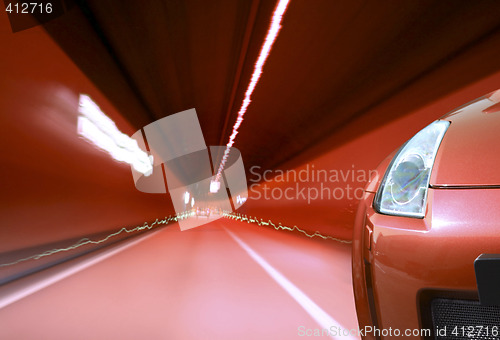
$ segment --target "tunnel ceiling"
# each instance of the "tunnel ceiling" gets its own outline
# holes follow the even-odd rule
[[[354,122],[388,100],[396,99],[405,90],[416,88],[402,96],[397,112],[391,111],[377,117],[338,142],[343,142],[411,111],[429,102],[500,69],[498,54],[500,50],[500,1],[420,1],[291,0],[278,37],[265,66],[242,125],[235,146],[241,150],[246,167],[258,165],[271,170],[329,136],[339,133],[346,124]],[[46,30],[74,61],[114,104],[121,113],[138,129],[155,120],[191,108],[196,108],[207,145],[225,145],[234,123],[276,3],[272,1],[197,0],[179,1],[109,1],[93,0],[78,4],[66,15],[44,25]]]

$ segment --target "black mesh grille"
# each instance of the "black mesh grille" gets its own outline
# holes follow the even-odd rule
[[[431,304],[432,318],[436,339],[492,339],[496,340],[500,339],[500,306],[483,306],[477,301],[462,300],[437,298],[432,300]]]

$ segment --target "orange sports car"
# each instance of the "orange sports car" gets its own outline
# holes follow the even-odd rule
[[[500,92],[497,91],[465,105],[427,126],[382,162],[378,169],[378,176],[367,185],[357,213],[354,231],[352,264],[354,291],[361,336],[365,339],[386,339],[406,337],[418,339],[500,339]]]

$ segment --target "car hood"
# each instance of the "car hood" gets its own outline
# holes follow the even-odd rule
[[[431,186],[438,187],[457,187],[500,186],[500,101],[496,100],[497,96],[492,95],[480,98],[441,118],[452,122],[440,146],[433,169],[430,181]]]

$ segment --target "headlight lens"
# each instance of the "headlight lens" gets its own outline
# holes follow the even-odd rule
[[[446,121],[436,121],[431,124],[419,132],[402,147],[391,163],[377,192],[375,199],[374,205],[377,212],[385,214],[423,218],[425,214],[426,202],[431,172],[439,146],[450,123]]]

